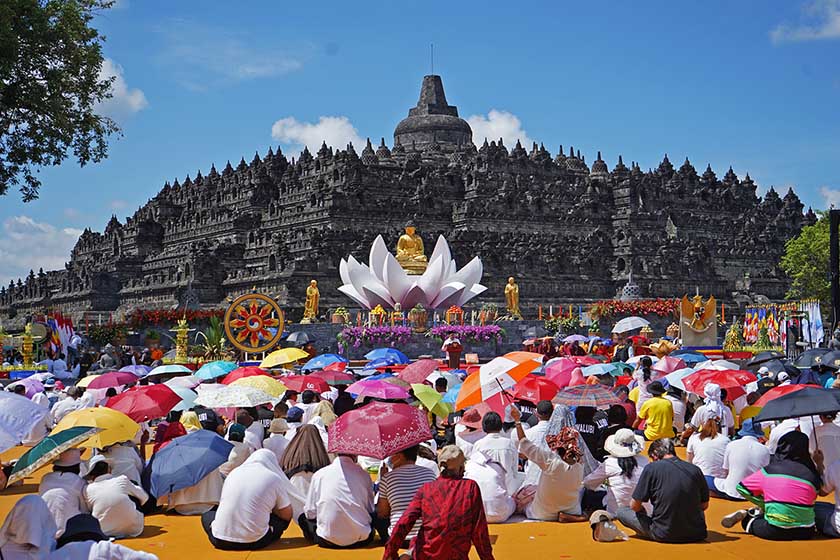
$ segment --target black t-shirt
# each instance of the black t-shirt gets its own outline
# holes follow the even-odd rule
[[[643,502],[650,501],[653,507],[651,533],[655,541],[673,543],[699,542],[706,538],[707,532],[704,514],[701,508],[701,504],[709,501],[709,491],[704,475],[698,467],[676,458],[668,458],[652,462],[645,466],[638,483],[633,493],[633,499]]]
[[[594,421],[581,421],[575,423],[575,428],[580,434],[590,452],[595,456],[596,452],[601,430],[599,429]]]
[[[200,406],[196,406],[194,410],[203,429],[208,430],[216,433],[218,428],[221,424],[221,420],[217,414],[211,409]]]
[[[258,407],[256,411],[258,418],[258,422],[263,426],[264,430],[265,437],[269,437],[269,429],[271,422],[274,418],[274,414],[273,411],[263,407]]]

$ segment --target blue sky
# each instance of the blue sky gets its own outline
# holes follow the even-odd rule
[[[435,72],[442,75],[449,100],[473,125],[477,142],[487,135],[541,141],[554,154],[560,144],[581,150],[591,163],[598,149],[611,167],[620,155],[647,168],[657,166],[665,152],[678,165],[687,155],[700,172],[710,162],[720,178],[731,164],[741,178],[748,171],[763,192],[771,185],[784,192],[792,185],[808,207],[824,208],[840,199],[840,0],[649,2],[437,2],[319,2],[315,4],[253,0],[248,2],[122,0],[95,23],[107,36],[105,73],[117,76],[113,99],[101,109],[120,121],[124,136],[113,141],[109,160],[81,169],[71,161],[42,173],[41,199],[24,205],[16,193],[0,198],[0,281],[26,274],[30,268],[61,268],[81,228],[102,229],[113,212],[122,220],[157,192],[165,181],[232,163],[279,145],[289,154],[322,140],[342,146],[349,140],[384,137],[390,146],[394,126],[416,102],[421,77],[429,72],[429,43],[435,44]]]

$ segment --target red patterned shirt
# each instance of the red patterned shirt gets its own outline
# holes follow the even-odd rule
[[[385,548],[383,560],[392,560],[398,557],[398,549],[417,519],[422,519],[420,530],[414,542],[413,560],[467,560],[471,544],[475,546],[481,560],[494,560],[479,486],[472,480],[441,477],[422,486],[417,492],[395,527]]]

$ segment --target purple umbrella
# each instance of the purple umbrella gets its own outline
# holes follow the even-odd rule
[[[21,380],[11,384],[11,386],[18,385],[22,385],[26,387],[26,391],[25,396],[30,399],[36,394],[44,391],[44,387],[41,381],[33,377],[28,377]]]
[[[573,334],[568,336],[563,339],[563,342],[567,343],[576,342],[582,342],[590,340],[585,336],[577,334]]]
[[[132,374],[138,377],[143,377],[147,375],[153,368],[149,366],[143,365],[130,365],[124,367],[119,370],[121,372],[127,372]]]
[[[407,399],[409,395],[406,389],[380,379],[375,380],[365,380],[359,381],[351,385],[347,388],[347,392],[362,397],[371,397],[381,399]]]

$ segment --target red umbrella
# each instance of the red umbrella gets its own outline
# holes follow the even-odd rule
[[[440,367],[439,361],[432,359],[421,359],[409,365],[398,373],[398,377],[409,384],[414,383],[423,383],[430,374]]]
[[[571,356],[570,359],[578,365],[581,366],[587,366],[602,363],[601,361],[591,356]]]
[[[96,377],[95,379],[88,384],[88,388],[95,389],[103,389],[112,387],[116,387],[132,383],[136,383],[138,378],[133,373],[126,372],[112,371]]]
[[[330,391],[330,388],[328,384],[323,378],[312,375],[299,375],[282,378],[282,383],[290,390],[300,393],[306,390],[312,390],[319,394]]]
[[[183,399],[168,386],[163,384],[155,384],[157,385],[137,386],[132,388],[117,396],[110,398],[105,406],[109,408],[122,412],[136,422],[141,422],[165,416]]]
[[[322,371],[333,371],[344,372],[348,364],[345,362],[338,361],[330,364],[324,367]]]
[[[376,459],[382,459],[433,438],[427,414],[420,409],[407,404],[395,403],[373,402],[365,406],[345,413],[328,428],[328,452],[372,457]]]
[[[682,379],[684,385],[688,391],[702,396],[705,386],[709,383],[714,383],[727,390],[728,392],[734,389],[740,389],[747,384],[756,381],[756,376],[748,371],[738,370],[723,370],[703,369],[695,372],[687,376]],[[736,398],[733,394],[729,394],[729,398]]]
[[[248,366],[235,369],[228,373],[221,382],[223,384],[228,385],[239,379],[262,375],[271,377],[270,372],[255,366]]]
[[[769,390],[760,397],[752,406],[763,407],[769,402],[781,396],[801,390],[809,386],[802,384],[792,384],[788,385],[778,386]]]
[[[352,375],[340,371],[328,370],[326,369],[309,374],[310,377],[317,377],[322,379],[327,382],[330,386],[347,385],[354,383],[355,379]]]
[[[559,390],[555,383],[543,377],[529,375],[515,386],[513,394],[514,398],[524,400],[533,403],[537,403],[542,400],[550,400],[556,396]]]

